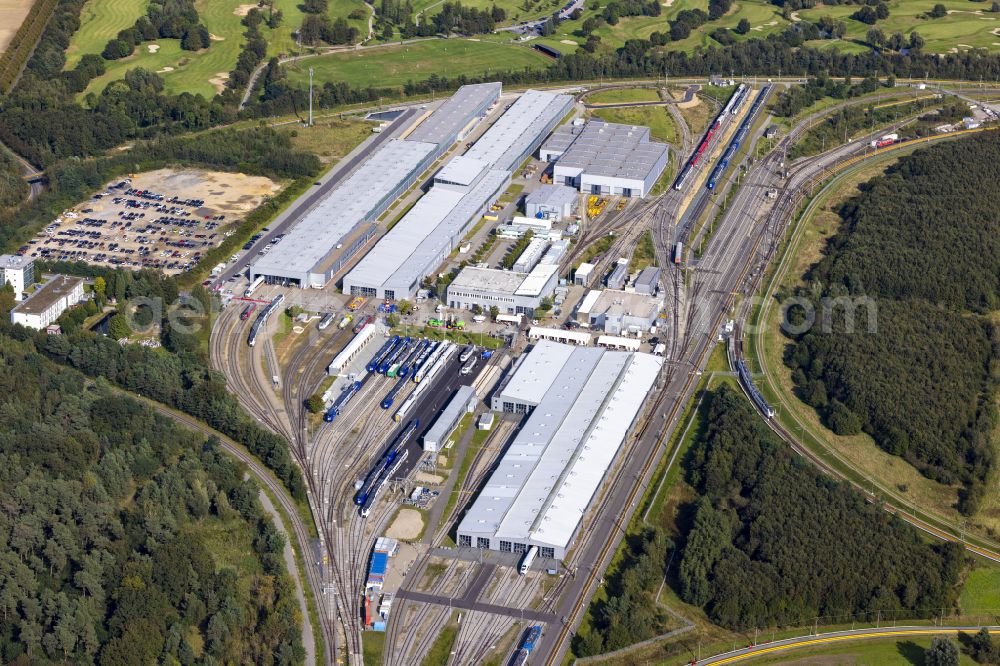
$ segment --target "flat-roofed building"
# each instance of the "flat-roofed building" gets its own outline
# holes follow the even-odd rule
[[[424,278],[433,273],[459,242],[473,222],[480,217],[508,186],[513,168],[537,147],[545,136],[572,106],[572,97],[528,90],[487,130],[463,156],[453,158],[436,174],[434,185],[343,279],[343,291],[350,294],[389,299],[405,299],[413,296]]]
[[[662,271],[659,267],[654,266],[650,266],[643,269],[639,274],[632,286],[636,293],[647,295],[655,295],[659,287],[660,279]]]
[[[513,171],[540,146],[543,139],[573,107],[573,96],[561,95],[534,90],[527,90],[510,107],[466,153],[467,157],[484,161],[494,168]]]
[[[499,98],[501,83],[465,85],[432,112],[404,139],[392,139],[371,153],[347,178],[311,207],[270,251],[251,265],[250,279],[263,276],[271,283],[320,288],[330,282],[375,235],[377,218],[408,189],[427,168],[476,123]]]
[[[475,304],[487,310],[496,306],[501,314],[533,314],[535,310],[541,306],[543,299],[551,296],[558,281],[558,266],[538,264],[529,272],[521,272],[471,266],[464,267],[449,285],[447,291],[447,300],[449,307],[471,309]]]
[[[579,530],[584,515],[610,471],[622,445],[643,410],[661,367],[661,359],[651,355],[539,342],[516,368],[513,376],[494,401],[499,400],[516,413],[530,412],[457,529],[458,546],[521,553],[536,545],[542,557],[563,558]]]
[[[84,295],[84,278],[57,275],[42,285],[12,309],[10,315],[12,323],[21,325],[38,330],[44,329],[55,322],[64,311],[80,302]]]
[[[662,299],[639,293],[607,289],[609,290],[591,290],[584,298],[576,310],[576,319],[579,323],[592,329],[598,329],[610,335],[639,335],[648,331],[656,322],[664,304]]]
[[[31,258],[20,255],[0,255],[0,283],[10,283],[15,293],[15,300],[19,301],[23,299],[25,289],[34,283],[34,266]]]
[[[553,183],[574,187],[585,193],[599,195],[619,195],[627,197],[645,197],[649,193],[666,166],[669,156],[667,144],[650,141],[648,127],[624,125],[593,120],[583,125],[569,125],[561,128],[541,147],[540,154],[542,159],[555,162]]]
[[[526,215],[530,218],[561,220],[568,218],[574,215],[577,209],[579,201],[579,193],[573,188],[565,185],[545,184],[526,195],[525,202]]]
[[[455,393],[427,432],[423,437],[423,450],[437,452],[446,444],[447,438],[466,414],[474,412],[478,399],[476,392],[471,386],[463,385],[458,388]]]
[[[485,116],[489,108],[498,101],[502,88],[500,81],[480,84],[463,85],[447,100],[441,104],[411,132],[405,136],[407,140],[433,143],[447,147],[466,136],[476,123]]]

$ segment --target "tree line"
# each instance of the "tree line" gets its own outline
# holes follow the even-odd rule
[[[988,316],[1000,306],[1000,221],[996,217],[1000,196],[993,184],[1000,175],[1000,137],[990,134],[918,150],[861,187],[862,193],[842,206],[840,230],[828,241],[823,257],[806,275],[808,283],[798,294],[805,298],[840,298],[860,306],[831,310],[827,326],[816,326],[793,338],[785,357],[800,397],[816,409],[837,435],[868,433],[882,449],[905,458],[923,474],[942,483],[964,485],[958,508],[966,514],[974,514],[996,467],[992,433],[996,420],[995,396],[999,370],[1000,333]],[[793,322],[805,315],[797,306],[790,311]],[[877,326],[872,331],[867,318],[874,307]]]
[[[0,401],[5,417],[0,442],[0,491],[6,508],[0,515],[0,536],[6,545],[0,554],[0,658],[6,663],[99,663],[111,666],[140,663],[212,664],[225,662],[295,664],[303,662],[297,603],[282,560],[283,537],[262,511],[255,482],[244,480],[245,467],[221,452],[217,442],[183,430],[145,406],[70,369],[57,367],[38,350],[36,338],[0,332]]]

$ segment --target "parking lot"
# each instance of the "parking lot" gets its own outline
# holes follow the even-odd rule
[[[188,170],[161,169],[114,181],[75,208],[66,211],[17,252],[52,261],[75,261],[135,269],[153,268],[175,275],[192,268],[205,252],[221,243],[242,219],[268,196],[277,192],[281,187],[269,178],[241,174]]]

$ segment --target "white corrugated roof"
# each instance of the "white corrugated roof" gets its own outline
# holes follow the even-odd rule
[[[558,271],[558,265],[544,264],[540,264],[533,269],[527,276],[515,292],[515,295],[524,296],[539,296],[548,282]]]
[[[307,212],[270,252],[254,262],[253,271],[266,275],[270,270],[287,271],[292,267],[304,273],[309,272],[328,255],[345,236],[359,223],[373,218],[372,211],[435,150],[436,144],[393,139],[377,150],[346,179]]]
[[[566,548],[655,382],[662,361],[647,354],[611,351],[541,342],[526,356],[502,394],[540,399],[458,528],[459,533],[492,533],[500,539]]]

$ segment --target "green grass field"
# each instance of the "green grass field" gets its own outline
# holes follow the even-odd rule
[[[586,103],[591,104],[643,102],[659,101],[660,97],[656,90],[649,88],[613,88],[613,89],[597,91],[588,95],[585,99]]]
[[[1000,613],[1000,568],[983,566],[970,572],[963,587],[959,602],[963,613],[978,614],[992,609],[992,614]]]
[[[761,666],[768,664],[800,665],[800,666],[820,664],[862,666],[922,666],[924,662],[923,653],[930,645],[932,637],[904,638],[863,640],[840,644],[829,647],[806,648],[784,652],[774,656],[747,660],[743,663]],[[963,666],[976,664],[973,660],[965,654],[961,654],[959,663]]]
[[[906,34],[915,29],[927,40],[925,50],[946,53],[953,49],[986,48],[993,50],[1000,48],[1000,14],[990,14],[990,4],[965,0],[943,0],[942,4],[952,13],[941,19],[921,18],[938,0],[889,0],[890,17],[877,25],[888,34],[897,30]],[[758,38],[783,30],[790,22],[783,17],[779,8],[764,0],[741,0],[735,3],[728,14],[697,29],[687,39],[669,44],[666,48],[691,53],[698,47],[719,46],[708,34],[720,27],[733,29],[744,17],[751,23],[751,30],[747,36],[733,35],[736,40]],[[700,0],[675,0],[659,17],[623,17],[616,26],[603,25],[594,32],[602,38],[602,48],[609,49],[620,47],[627,39],[648,38],[653,32],[670,30],[668,22],[681,10],[695,8],[705,9],[706,3]],[[818,40],[810,43],[814,48],[825,49],[833,48],[850,53],[865,52],[869,48],[864,42],[869,26],[847,17],[859,8],[855,5],[818,5],[814,8],[793,13],[792,20],[816,21],[822,16],[831,16],[846,21],[848,30],[844,40]],[[579,20],[561,23],[554,35],[540,41],[569,53],[585,40],[578,32],[584,20],[596,13],[588,8]]]
[[[171,93],[189,92],[211,98],[221,87],[227,74],[234,66],[242,48],[244,27],[240,23],[242,16],[254,3],[241,0],[195,0],[202,21],[215,38],[210,48],[197,52],[181,51],[179,40],[163,39],[139,45],[131,57],[106,63],[107,73],[94,79],[84,93],[98,93],[110,82],[122,78],[127,70],[142,67],[159,73],[164,78],[166,90]],[[146,0],[131,3],[127,0],[90,0],[84,8],[80,30],[75,34],[68,50],[67,68],[74,66],[85,53],[101,53],[108,40],[120,30],[129,26],[145,12]],[[273,30],[261,28],[269,44],[269,56],[296,52],[292,34],[299,26],[303,16],[298,7],[300,0],[275,0],[275,8],[282,11],[284,19],[279,27]],[[346,16],[355,9],[365,9],[362,0],[331,0],[330,16]],[[367,33],[367,21],[351,19],[350,24],[358,28],[363,38]]]
[[[308,68],[314,68],[315,81],[321,84],[327,81],[343,81],[355,86],[392,86],[425,79],[435,73],[441,76],[453,77],[463,74],[473,76],[527,67],[543,68],[549,61],[546,57],[527,48],[466,39],[449,39],[419,42],[402,46],[383,47],[356,52],[343,52],[320,56],[288,64],[286,68],[291,82],[302,83],[308,81]]]
[[[672,117],[664,106],[654,106],[650,107],[635,107],[600,109],[592,110],[593,115],[608,122],[649,127],[652,140],[670,143],[676,143],[679,139],[676,127]]]
[[[995,50],[1000,46],[1000,14],[989,13],[990,3],[974,2],[970,0],[943,0],[939,1],[951,12],[948,16],[938,19],[922,18],[939,0],[889,0],[890,17],[876,24],[887,34],[898,31],[907,34],[915,29],[926,40],[925,51],[944,53],[980,48]],[[848,27],[846,38],[864,41],[869,28],[866,24],[847,18],[856,8],[846,5],[829,7],[823,6],[798,12],[798,16],[805,20],[817,20],[820,16],[827,15],[843,19]]]
[[[84,7],[80,18],[81,24],[79,29],[74,35],[70,45],[66,52],[66,69],[73,68],[84,54],[101,52],[107,42],[121,30],[132,26],[139,17],[145,14],[148,4],[147,0],[90,0]]]

